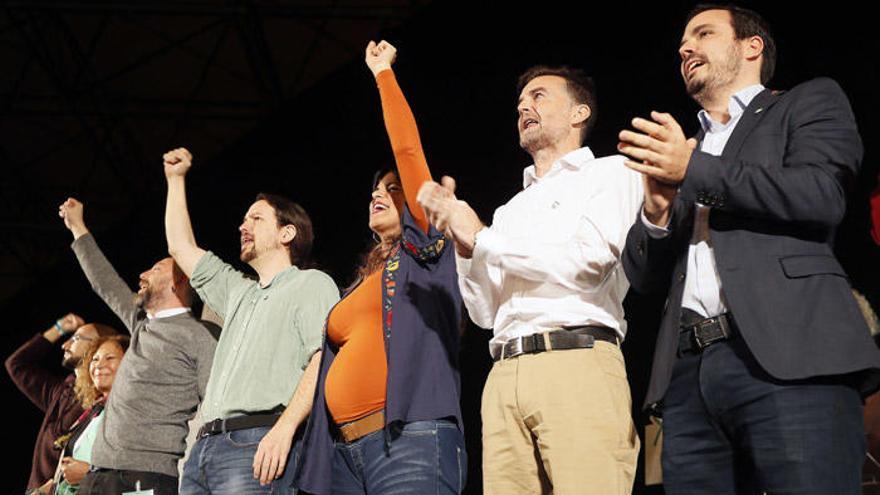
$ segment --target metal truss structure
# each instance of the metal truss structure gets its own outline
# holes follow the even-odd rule
[[[223,151],[297,95],[363,53],[363,42],[385,28],[410,18],[428,0],[367,2],[334,0],[303,2],[241,0],[224,2],[207,0],[123,2],[25,0],[0,3],[0,52],[3,62],[0,88],[0,301],[12,295],[49,270],[66,250],[66,236],[56,216],[58,205],[71,194],[91,201],[90,225],[104,230],[126,220],[144,203],[143,191],[162,189],[162,175],[157,173],[162,152],[185,142],[203,161]]]

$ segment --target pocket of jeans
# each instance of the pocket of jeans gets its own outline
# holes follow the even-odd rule
[[[441,482],[457,493],[462,493],[466,482],[467,474],[467,454],[462,433],[454,423],[439,423],[438,428],[438,451]],[[444,489],[441,493],[448,493]]]
[[[462,445],[457,447],[457,455],[459,474],[459,481],[458,492],[462,493],[466,484],[468,471],[467,464],[467,453],[464,445]]]
[[[234,447],[241,448],[254,448],[259,445],[260,442],[267,432],[267,429],[259,428],[251,428],[250,429],[236,430],[225,433],[227,441]]]
[[[433,435],[437,435],[438,425],[436,421],[417,421],[397,426],[397,431],[401,436],[412,437],[416,437]]]

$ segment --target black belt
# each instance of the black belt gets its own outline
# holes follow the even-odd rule
[[[697,354],[710,345],[717,342],[730,339],[734,334],[735,326],[732,316],[728,312],[717,316],[703,319],[691,325],[682,326],[679,335],[679,341],[678,350],[679,354],[690,353]]]
[[[556,330],[528,335],[511,339],[504,344],[499,355],[494,357],[495,361],[512,358],[524,354],[538,353],[550,350],[560,350],[582,348],[592,348],[596,340],[608,342],[617,345],[619,341],[619,337],[616,331],[606,327],[598,326],[582,326],[568,329]],[[546,346],[544,336],[549,337],[550,347]]]
[[[260,427],[273,426],[282,413],[278,412],[270,412],[268,413],[257,413],[223,419],[218,419],[205,423],[198,431],[197,438],[201,438],[231,431]]]

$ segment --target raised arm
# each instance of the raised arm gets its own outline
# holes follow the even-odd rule
[[[59,208],[59,215],[63,218],[65,225],[71,232],[74,238],[72,248],[85,275],[94,291],[121,320],[129,331],[133,331],[138,313],[138,308],[134,301],[134,293],[103,254],[84,222],[84,205],[74,198],[68,198]]]
[[[59,215],[63,220],[66,228],[73,234],[74,241],[89,233],[89,231],[84,221],[84,216],[83,212],[84,208],[81,202],[71,197],[59,206]]]
[[[73,332],[84,323],[83,319],[72,312],[56,321],[54,325],[43,332],[42,336],[36,335],[17,350],[6,360],[5,365],[8,373],[14,384],[35,405],[42,411],[47,411],[53,398],[58,395],[57,389],[66,387],[64,377],[53,372],[46,365],[47,360],[54,354],[54,346],[63,336]]]
[[[205,253],[196,243],[193,233],[187,206],[185,186],[185,176],[192,164],[192,156],[185,148],[179,148],[168,152],[163,156],[165,173],[168,185],[168,192],[166,205],[165,220],[166,235],[169,253],[187,276],[191,277],[197,263]]]
[[[407,205],[416,223],[426,232],[428,231],[428,221],[424,211],[416,200],[419,189],[424,182],[432,180],[421,143],[415,118],[398,84],[391,68],[396,56],[396,48],[384,40],[377,44],[371,40],[366,49],[365,61],[376,79],[380,95],[385,125],[390,140]]]

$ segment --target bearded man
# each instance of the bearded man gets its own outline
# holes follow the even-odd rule
[[[184,455],[188,425],[205,393],[219,330],[214,324],[195,319],[190,308],[193,295],[188,279],[170,257],[164,258],[139,275],[138,292],[132,291],[105,257],[83,221],[83,204],[71,197],[60,206],[59,214],[74,237],[72,247],[87,278],[96,292],[122,321],[131,333],[131,343],[119,368],[92,451],[92,468],[80,485],[80,494],[116,494],[137,490],[152,490],[155,495],[176,494],[178,489],[178,462]]]

